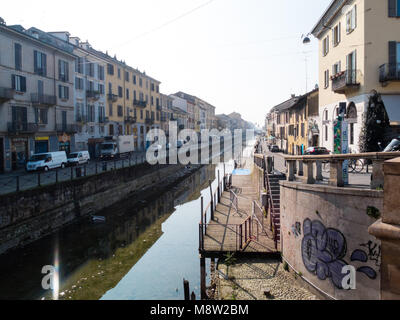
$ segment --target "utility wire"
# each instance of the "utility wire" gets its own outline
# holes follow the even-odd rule
[[[136,40],[146,36],[163,28],[187,16],[209,5],[216,0],[209,0],[209,1],[202,4],[168,21],[156,27],[141,34],[137,36],[118,46],[119,47],[125,46],[126,45]]]

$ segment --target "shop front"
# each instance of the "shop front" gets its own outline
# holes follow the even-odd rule
[[[71,152],[71,137],[68,135],[64,133],[63,135],[58,136],[59,147],[59,151],[65,151],[67,155]]]
[[[12,169],[13,171],[24,168],[26,162],[29,158],[28,138],[23,137],[20,137],[16,138],[11,138],[11,163]]]
[[[34,148],[34,153],[36,154],[45,153],[49,152],[49,137],[47,136],[43,136],[45,137],[35,137]]]

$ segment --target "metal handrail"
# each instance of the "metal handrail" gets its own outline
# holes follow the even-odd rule
[[[236,213],[239,213],[238,198],[238,197],[234,191],[232,190],[230,190],[230,203],[232,207],[236,210]]]

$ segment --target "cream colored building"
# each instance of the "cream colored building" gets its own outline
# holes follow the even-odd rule
[[[400,80],[400,19],[400,2],[396,0],[333,0],[312,31],[313,35],[319,40],[319,102],[320,124],[321,131],[320,144],[331,150],[333,149],[333,123],[336,119],[342,107],[345,112],[349,126],[349,147],[352,152],[359,152],[359,138],[362,127],[364,114],[367,110],[369,97],[374,89],[381,94],[387,111],[392,124],[396,124],[400,119],[400,83],[395,81]]]

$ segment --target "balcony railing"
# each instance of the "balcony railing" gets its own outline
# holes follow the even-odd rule
[[[154,123],[154,119],[152,118],[146,118],[145,121],[146,124],[149,125],[153,125]]]
[[[393,81],[400,81],[400,63],[388,63],[379,67],[379,81],[382,83]]]
[[[39,125],[35,123],[21,122],[9,122],[8,125],[8,132],[11,133],[17,134],[20,133],[35,133],[39,131]]]
[[[132,124],[136,123],[137,119],[136,117],[128,116],[126,117],[125,118],[125,123],[128,123]]]
[[[31,96],[31,101],[33,104],[45,106],[54,106],[57,104],[57,100],[56,96],[52,95],[41,94],[37,93],[32,93]]]
[[[119,101],[118,100],[118,95],[113,94],[109,93],[107,96],[108,101],[115,102]]]
[[[100,92],[98,91],[91,90],[87,90],[86,95],[88,99],[97,101],[98,100],[100,99]]]
[[[133,100],[133,106],[139,107],[146,108],[147,104],[147,102],[146,101],[138,100]]]
[[[77,133],[79,128],[79,125],[74,124],[70,124],[58,123],[56,126],[56,131],[59,133]]]
[[[343,72],[342,72],[333,76],[332,77],[332,90],[336,93],[345,93],[346,91],[347,90],[352,89],[359,88],[360,84],[357,79],[358,70],[348,70]]]
[[[13,99],[15,92],[15,90],[8,88],[0,87],[0,103],[3,103],[12,99]]]

